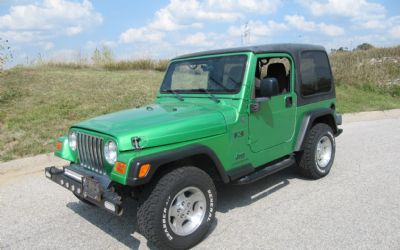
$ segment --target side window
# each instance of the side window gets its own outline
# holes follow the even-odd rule
[[[279,94],[283,94],[289,92],[290,92],[290,74],[291,64],[289,59],[285,57],[272,57],[270,58],[261,58],[257,60],[257,66],[255,74],[255,92],[253,93],[253,97],[259,97],[259,91],[261,80],[268,77],[273,77],[278,80],[279,88]]]
[[[332,77],[329,64],[328,58],[325,52],[318,51],[305,51],[307,52],[302,52],[300,62],[301,86],[301,93],[303,96],[307,96],[319,93],[326,92],[330,92],[332,85]]]

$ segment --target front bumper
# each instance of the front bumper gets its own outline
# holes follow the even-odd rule
[[[110,188],[111,180],[105,175],[100,175],[79,167],[79,166],[71,164],[71,165],[60,169],[53,166],[45,168],[45,176],[49,179],[69,190],[79,197],[116,215],[122,215],[123,211],[122,204],[122,198]]]

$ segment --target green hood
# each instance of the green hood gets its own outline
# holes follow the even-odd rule
[[[226,132],[226,123],[223,115],[218,111],[208,108],[204,105],[198,105],[186,102],[184,103],[174,103],[154,104],[142,108],[126,110],[97,117],[84,121],[73,126],[73,127],[86,129],[110,135],[116,139],[120,151],[130,150],[134,149],[131,142],[131,137],[141,137],[140,146],[146,148],[192,140],[211,136],[221,134]]]

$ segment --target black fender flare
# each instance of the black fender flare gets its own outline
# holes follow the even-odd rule
[[[208,147],[204,145],[197,144],[173,150],[166,151],[143,157],[139,157],[132,162],[130,168],[127,178],[127,185],[132,186],[139,186],[150,182],[152,178],[157,171],[161,166],[169,163],[187,158],[192,156],[201,155],[205,155],[209,157],[214,162],[217,171],[221,178],[224,183],[228,183],[230,179],[218,157],[213,150]],[[146,177],[142,178],[137,178],[140,165],[148,163],[151,165],[149,172]]]
[[[334,109],[326,108],[322,108],[324,109],[319,109],[312,111],[309,112],[305,114],[301,124],[294,150],[296,152],[301,150],[304,139],[307,133],[316,119],[320,117],[328,115],[332,117],[333,121],[334,121],[332,125],[334,126],[333,128],[335,136],[337,136],[343,131],[336,126],[343,124],[342,123],[342,117],[340,113],[337,113]]]

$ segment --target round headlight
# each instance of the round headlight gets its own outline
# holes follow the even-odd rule
[[[74,151],[76,150],[77,146],[77,136],[76,132],[73,132],[69,133],[68,141],[69,145],[70,148]]]
[[[114,165],[117,160],[117,147],[116,143],[112,141],[109,141],[105,144],[104,149],[104,155],[106,160],[109,164]]]

